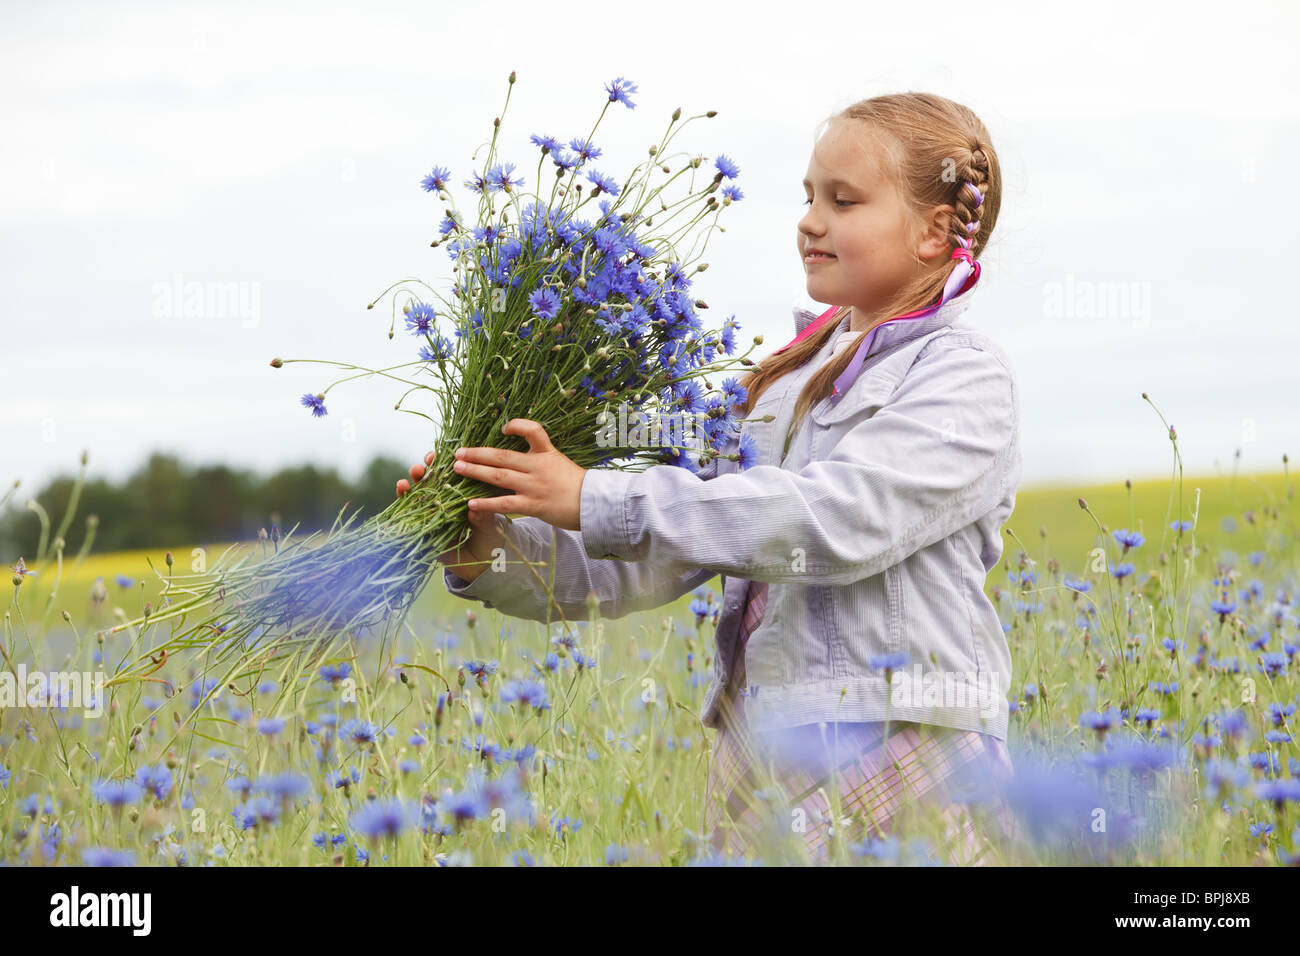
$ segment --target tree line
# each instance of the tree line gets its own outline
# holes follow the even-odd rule
[[[387,456],[377,456],[354,483],[343,479],[335,469],[307,465],[285,468],[267,475],[220,465],[192,465],[171,454],[153,453],[144,464],[120,483],[99,479],[85,481],[66,537],[65,554],[75,554],[84,542],[90,514],[97,518],[92,549],[97,552],[147,548],[170,548],[256,539],[259,529],[278,524],[282,535],[297,524],[298,535],[331,528],[346,502],[346,516],[361,508],[360,520],[382,510],[395,499],[395,482],[406,474],[409,464]],[[59,475],[34,494],[18,486],[0,513],[0,556],[8,566],[21,555],[31,560],[38,550],[42,529],[38,513],[25,505],[32,498],[48,513],[52,535],[64,518],[77,478]]]

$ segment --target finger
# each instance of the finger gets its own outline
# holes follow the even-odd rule
[[[471,499],[468,503],[471,515],[477,513],[483,515],[517,513],[527,513],[524,508],[522,498],[516,494],[489,498]]]
[[[503,434],[515,434],[524,437],[530,447],[530,452],[543,453],[555,450],[546,431],[540,423],[529,419],[518,418],[509,420],[502,428]]]
[[[412,483],[419,482],[424,475],[426,470],[424,465],[416,464],[410,467],[409,472]]]
[[[399,479],[396,483],[396,493],[399,498],[403,496],[410,489],[410,483],[405,479]]]
[[[530,470],[533,463],[528,453],[486,446],[477,446],[458,449],[455,460],[473,462],[483,465],[493,465],[522,472]]]
[[[456,461],[452,469],[458,474],[472,478],[497,487],[514,491],[520,491],[522,481],[526,480],[526,476],[520,472],[510,469],[500,468],[463,461]]]

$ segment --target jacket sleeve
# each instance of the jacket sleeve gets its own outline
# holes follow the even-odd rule
[[[884,406],[851,428],[824,459],[811,462],[797,472],[772,465],[758,465],[705,482],[677,468],[657,466],[638,474],[594,470],[585,477],[581,497],[580,524],[588,554],[663,566],[692,565],[751,580],[839,586],[877,574],[995,509],[1017,472],[1019,414],[1014,375],[1000,355],[960,337],[940,337],[923,350]]]
[[[488,568],[469,582],[444,567],[444,582],[450,594],[483,602],[483,606],[513,617],[544,622],[558,618],[556,604],[569,620],[585,620],[589,618],[588,592],[596,592],[600,616],[611,619],[664,605],[715,578],[717,571],[693,565],[659,565],[649,561],[627,562],[590,558],[581,532],[559,529],[536,517],[511,518],[495,515],[499,529],[535,567],[541,582],[507,544],[501,569]],[[675,466],[654,466],[688,473],[694,482],[710,481],[717,475],[717,458],[696,474]],[[599,471],[589,469],[585,481]],[[736,450],[729,446],[723,453]],[[547,593],[553,582],[553,594]]]

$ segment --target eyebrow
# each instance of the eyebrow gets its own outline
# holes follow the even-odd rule
[[[829,181],[831,186],[847,186],[851,188],[861,188],[846,180],[838,179],[833,179]],[[804,179],[802,184],[807,187],[811,185],[811,181],[807,179]]]

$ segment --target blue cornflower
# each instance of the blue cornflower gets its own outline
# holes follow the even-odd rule
[[[1217,799],[1223,796],[1226,791],[1235,788],[1244,787],[1249,781],[1249,773],[1245,768],[1217,759],[1210,759],[1205,765],[1205,776],[1207,783],[1204,793],[1207,798]]]
[[[600,149],[589,142],[578,138],[572,138],[569,143],[569,147],[577,156],[579,160],[583,161],[591,159],[599,158],[602,153]]]
[[[501,700],[506,703],[517,702],[539,710],[549,709],[549,703],[545,687],[539,681],[508,681],[501,689]]]
[[[353,814],[351,821],[353,828],[368,838],[374,839],[395,837],[405,830],[415,825],[418,818],[418,808],[409,802],[398,799],[378,799],[369,802]]]
[[[283,730],[287,719],[278,717],[271,717],[259,719],[257,726],[258,731],[264,735],[269,736],[273,736],[279,733]]]
[[[322,666],[319,670],[319,674],[322,679],[332,684],[342,680],[348,676],[351,671],[351,667],[350,663],[344,662],[334,666],[328,665]]]
[[[405,320],[408,330],[417,335],[428,335],[435,329],[436,312],[431,305],[421,302],[415,302],[405,312]]]
[[[536,290],[528,296],[528,301],[534,315],[545,320],[553,319],[559,312],[560,298],[552,288],[544,286]]]
[[[1264,734],[1265,740],[1271,743],[1287,743],[1292,740],[1292,736],[1287,732],[1280,730],[1269,730]]]
[[[1217,715],[1218,726],[1222,733],[1230,737],[1235,737],[1245,733],[1249,728],[1248,718],[1242,710],[1237,709],[1230,711],[1226,711]]]
[[[1275,726],[1282,726],[1286,719],[1295,713],[1296,707],[1292,704],[1285,705],[1275,702],[1270,704],[1267,710],[1267,714]]]
[[[1293,778],[1284,778],[1255,783],[1254,789],[1255,797],[1273,802],[1280,810],[1286,801],[1300,802],[1300,780]]]
[[[450,179],[451,175],[450,170],[439,166],[435,166],[430,173],[421,180],[420,185],[425,191],[432,192],[445,188]]]
[[[155,767],[142,766],[138,768],[135,779],[136,783],[145,790],[150,792],[159,800],[164,800],[174,784],[171,771],[164,765],[161,764]]]
[[[131,588],[134,583],[134,578],[119,574],[115,576],[115,581],[120,588]]]
[[[1111,707],[1104,712],[1100,713],[1093,711],[1086,712],[1081,715],[1079,721],[1080,726],[1094,730],[1103,735],[1115,725],[1117,716]]]
[[[481,788],[472,787],[446,797],[439,804],[442,815],[448,817],[457,824],[470,820],[485,817],[491,809]]]
[[[135,802],[141,799],[144,793],[143,789],[132,780],[101,780],[92,784],[92,793],[100,802],[105,803],[113,807],[120,807],[125,804]]]
[[[347,788],[352,784],[358,783],[360,779],[360,773],[354,768],[346,768],[347,772],[341,771],[331,771],[327,774],[326,779],[333,789]]]
[[[596,188],[591,195],[598,195],[603,192],[611,196],[617,196],[620,191],[617,181],[604,174],[592,170],[587,171],[587,178]]]
[[[248,829],[263,823],[277,823],[280,817],[280,804],[268,796],[257,796],[250,799],[242,807],[236,807],[232,812],[242,829]]]
[[[476,679],[484,679],[497,671],[500,666],[499,662],[494,660],[484,662],[476,660],[465,660],[463,663],[464,668],[475,676]]]
[[[627,847],[611,843],[607,846],[605,854],[606,865],[615,865],[628,861],[631,856]]]
[[[1124,529],[1119,529],[1112,532],[1112,536],[1117,542],[1123,546],[1123,553],[1126,554],[1132,548],[1140,547],[1145,541],[1144,537],[1141,533]]]
[[[254,790],[267,793],[282,800],[289,800],[302,796],[310,790],[310,781],[305,775],[293,772],[285,772],[280,774],[260,778],[253,788]]]
[[[1087,593],[1091,588],[1091,583],[1085,580],[1079,579],[1067,574],[1063,581],[1064,585],[1072,590],[1081,593]]]
[[[605,84],[605,88],[609,95],[610,102],[620,102],[630,109],[635,109],[635,105],[628,96],[639,91],[635,83],[622,77],[618,77],[610,83]]]
[[[42,806],[40,798],[37,794],[31,794],[24,800],[20,806],[20,811],[23,815],[30,816],[35,816],[42,812]],[[51,815],[54,811],[54,807],[50,798],[47,794],[44,801],[44,812]]]
[[[340,729],[339,734],[343,738],[358,744],[367,744],[375,742],[380,732],[377,725],[359,718],[354,718],[347,721]]]
[[[131,867],[135,865],[135,852],[102,847],[88,847],[82,850],[82,860],[86,866],[97,867]]]
[[[869,656],[868,665],[873,671],[889,671],[901,669],[907,665],[908,661],[907,655],[903,651],[889,654]]]
[[[1288,661],[1287,655],[1282,652],[1273,652],[1260,655],[1260,671],[1271,677],[1285,672]]]
[[[737,456],[738,467],[740,471],[746,470],[757,463],[757,451],[756,444],[751,434],[745,433],[740,438]]]
[[[1134,713],[1134,718],[1136,722],[1145,724],[1149,727],[1153,723],[1160,718],[1160,711],[1150,708],[1140,708]]]
[[[733,202],[739,202],[744,198],[744,194],[740,188],[730,183],[721,190],[723,197]]]
[[[1214,600],[1210,602],[1210,607],[1213,612],[1220,615],[1220,621],[1224,620],[1226,616],[1234,612],[1237,607],[1237,603],[1233,601],[1227,601],[1225,592],[1224,600]]]
[[[486,178],[486,184],[494,190],[504,190],[508,192],[514,188],[524,185],[524,180],[520,178],[516,180],[510,177],[515,168],[515,163],[507,163],[491,167]]]
[[[556,835],[562,837],[575,832],[584,825],[579,818],[566,815],[558,818],[552,813],[552,821]]]
[[[311,409],[312,413],[314,417],[322,417],[326,415],[327,411],[325,407],[323,394],[312,394],[308,393],[303,395],[300,401],[303,406]]]
[[[454,355],[455,345],[453,341],[442,335],[438,335],[434,340],[432,347],[426,343],[421,345],[418,351],[418,359],[427,362],[444,361]]]
[[[1119,580],[1131,575],[1135,572],[1135,566],[1130,562],[1125,562],[1114,566],[1111,570],[1112,576]]]
[[[554,152],[561,149],[562,145],[554,137],[548,136],[540,136],[533,133],[530,137],[530,142],[539,147],[544,155],[550,152]]]
[[[6,789],[8,789],[11,778],[11,773],[8,769],[1,765],[0,766],[0,786],[2,786]]]
[[[487,740],[484,735],[478,734],[473,741],[462,741],[462,747],[471,752],[479,754],[482,760],[497,761],[501,756],[502,752],[500,746]]]
[[[715,166],[724,177],[730,179],[734,179],[738,177],[740,171],[738,166],[728,157],[724,154],[719,154],[715,160]]]

